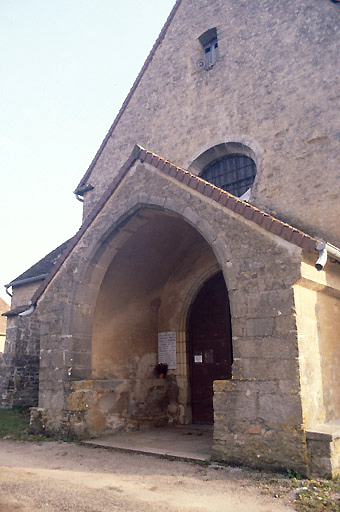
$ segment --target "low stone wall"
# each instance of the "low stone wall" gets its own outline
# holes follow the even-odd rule
[[[65,383],[65,407],[59,414],[43,408],[31,408],[31,428],[34,433],[61,434],[80,439],[87,437],[117,432],[123,430],[138,430],[177,422],[176,409],[173,405],[177,403],[178,389],[174,378],[169,376],[165,379],[152,378],[148,379],[114,379],[71,381]]]

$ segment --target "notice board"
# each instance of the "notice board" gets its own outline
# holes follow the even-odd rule
[[[164,363],[168,365],[168,369],[176,369],[176,331],[169,331],[165,332],[158,332],[158,363]]]

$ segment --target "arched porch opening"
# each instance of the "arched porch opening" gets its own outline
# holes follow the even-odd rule
[[[194,227],[178,216],[161,210],[141,208],[124,223],[110,241],[110,251],[115,245],[114,256],[105,274],[98,295],[94,315],[92,338],[92,375],[95,391],[91,416],[91,431],[96,432],[113,431],[123,428],[139,428],[170,423],[187,424],[192,422],[191,395],[186,322],[189,308],[194,296],[205,281],[220,270],[220,266],[210,245]],[[175,368],[169,368],[166,380],[158,379],[154,369],[158,359],[158,343],[159,333],[169,333],[176,338]]]

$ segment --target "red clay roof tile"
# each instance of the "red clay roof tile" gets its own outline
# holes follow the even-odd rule
[[[238,201],[236,205],[235,212],[236,213],[237,213],[243,216],[244,211],[246,207],[246,204],[240,201]]]
[[[304,234],[296,229],[294,228],[293,230],[291,242],[292,243],[300,247],[301,245]]]
[[[146,154],[145,162],[148,163],[152,163],[153,157],[153,155],[149,153]]]
[[[213,192],[213,188],[210,183],[207,182],[205,185],[205,187],[203,191],[203,195],[209,198],[210,198]]]
[[[185,177],[185,171],[183,169],[179,168],[178,169],[177,177],[176,177],[179,181],[183,181],[184,175]]]
[[[167,173],[165,174],[170,174],[171,167],[169,162],[165,162],[165,164],[163,168],[163,172]]]
[[[262,212],[258,210],[256,210],[255,209],[254,214],[251,220],[257,224],[261,225],[262,222],[265,214]]]
[[[270,231],[274,218],[266,214],[265,214],[262,221],[261,226],[268,231]]]
[[[152,165],[156,167],[157,167],[159,161],[159,157],[155,155],[154,154],[152,161]]]
[[[144,150],[142,150],[140,154],[139,159],[143,162],[145,161],[147,154],[148,153]]]
[[[221,194],[221,190],[217,189],[219,188],[214,188],[213,193],[211,197],[214,201],[219,202],[219,201]],[[197,183],[196,186],[195,188],[197,188]],[[197,181],[196,179],[195,181]]]
[[[226,207],[231,210],[234,212],[237,206],[237,199],[234,197],[230,195],[227,198]]]
[[[177,169],[176,166],[172,165],[171,164],[170,169],[169,176],[174,177],[176,177],[177,173]]]
[[[284,225],[280,234],[280,236],[284,239],[288,241],[291,241],[293,235],[293,231],[289,226],[285,225],[285,227]]]
[[[251,220],[255,214],[255,211],[251,208],[249,204],[247,204],[243,212],[243,215],[246,219]]]
[[[283,226],[281,222],[277,222],[275,219],[270,226],[270,231],[275,234],[279,236],[283,228]]]
[[[218,200],[219,204],[223,205],[221,206],[226,206],[227,203],[229,198],[224,194],[221,193],[221,194]]]
[[[191,177],[189,173],[187,172],[186,171],[183,177],[182,182],[182,183],[186,185],[188,185],[189,182]]]
[[[200,193],[204,193],[203,192],[205,188],[205,186],[204,182],[200,182],[199,181],[198,186],[196,190]]]
[[[194,189],[195,190],[197,189],[198,185],[198,181],[193,177],[191,177],[188,183],[188,186]]]
[[[165,165],[165,162],[161,159],[160,158],[157,164],[157,168],[160,170],[163,170]]]

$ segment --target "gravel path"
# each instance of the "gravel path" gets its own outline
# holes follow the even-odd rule
[[[235,468],[211,466],[207,467],[191,463],[168,460],[60,442],[29,443],[0,440],[0,512],[31,512],[35,511],[54,512],[113,512],[117,511],[132,512],[152,512],[156,511],[175,512],[292,512],[293,497],[289,492],[287,480],[253,471],[247,471]]]

